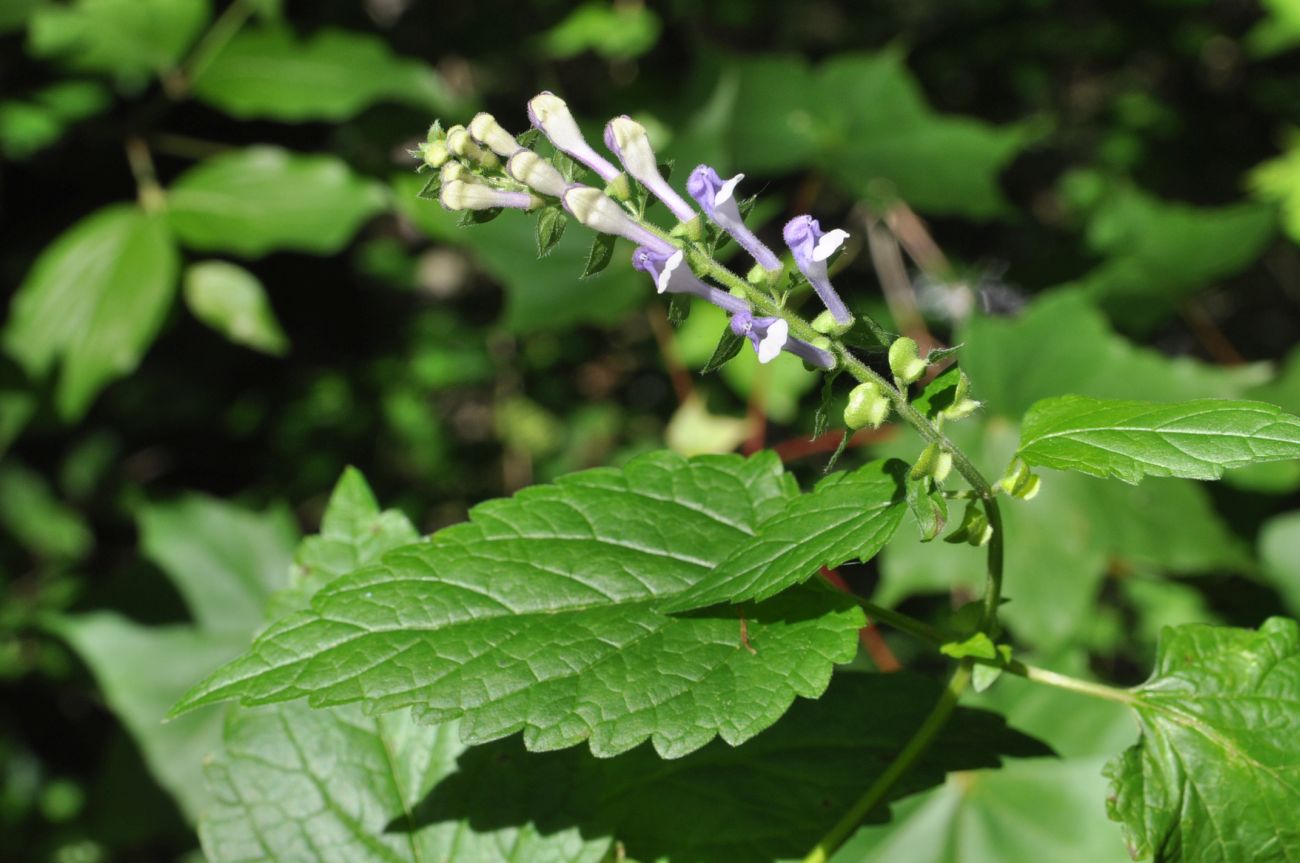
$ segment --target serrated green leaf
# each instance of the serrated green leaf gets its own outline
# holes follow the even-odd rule
[[[924,386],[922,390],[911,402],[913,407],[927,417],[933,419],[943,410],[953,405],[961,370],[958,366],[953,366],[931,380]]]
[[[277,705],[271,708],[238,712],[226,729],[223,751],[205,770],[214,801],[200,825],[200,839],[210,863],[239,863],[253,859],[267,863],[285,863],[307,859],[320,863],[511,863],[525,860],[540,863],[600,863],[610,840],[584,840],[574,828],[545,835],[529,822],[477,829],[465,819],[417,821],[414,813],[421,800],[454,772],[465,747],[458,742],[455,723],[429,728],[400,713],[369,717],[353,706],[316,711],[303,705]],[[467,783],[472,794],[491,793],[472,779]]]
[[[598,274],[608,266],[613,254],[616,237],[608,234],[595,234],[589,252],[580,277],[585,278]]]
[[[257,513],[205,495],[191,494],[171,502],[150,504],[142,508],[138,516],[142,553],[167,573],[185,600],[197,624],[211,632],[233,632],[246,636],[262,622],[264,606],[269,596],[284,584],[299,531],[290,513],[282,506]]]
[[[550,254],[562,237],[567,224],[567,218],[562,209],[555,207],[546,207],[538,214],[537,227],[537,241],[538,257],[545,257]]]
[[[1122,825],[1134,856],[1152,856],[1154,863],[1220,863],[1291,860],[1300,842],[1300,758],[1300,627],[1293,621],[1274,617],[1255,630],[1193,624],[1165,630],[1152,677],[1131,691],[1143,732],[1139,742],[1107,765],[1107,774],[1113,784],[1107,812]]]
[[[287,28],[267,27],[259,29],[245,29],[234,37],[201,72],[192,86],[195,97],[239,119],[268,118],[286,122],[341,121],[378,102],[398,102],[433,113],[452,112],[455,101],[438,73],[426,63],[394,54],[386,41],[376,35],[326,28],[301,41]]]
[[[432,173],[428,175],[416,196],[421,199],[435,202],[439,201],[439,197],[441,186],[441,175],[438,173]]]
[[[2,336],[6,351],[33,377],[43,377],[57,365],[61,368],[54,398],[60,413],[67,421],[81,417],[103,385],[134,370],[157,333],[170,306],[176,286],[178,254],[164,220],[130,205],[113,205],[85,217],[43,250],[15,295]]]
[[[44,3],[32,13],[28,27],[28,48],[34,56],[59,59],[73,68],[89,71],[110,73],[126,78],[140,78],[172,69],[201,31],[211,15],[210,0],[76,0],[66,4]]]
[[[897,529],[906,508],[904,484],[908,466],[899,460],[871,462],[856,470],[827,476],[809,493],[790,498],[783,510],[762,521],[753,539],[737,546],[710,574],[662,605],[666,611],[677,612],[718,604],[767,599],[814,576],[821,567],[834,568],[851,559],[868,561],[887,543]]]
[[[927,476],[919,479],[912,479],[909,475],[906,479],[906,497],[909,509],[920,532],[920,541],[926,544],[939,536],[945,528],[948,518],[948,504],[941,491],[933,487],[931,478]]]
[[[863,616],[847,599],[827,589],[790,590],[775,600],[713,615],[664,616],[657,607],[700,580],[784,503],[792,485],[773,455],[688,459],[652,452],[619,469],[594,469],[475,508],[469,523],[445,530],[432,540],[390,552],[381,563],[336,580],[315,595],[311,610],[283,619],[258,639],[248,655],[213,674],[177,705],[178,713],[228,697],[259,704],[307,696],[315,706],[361,701],[373,712],[414,706],[417,716],[434,722],[462,716],[462,737],[468,742],[490,741],[521,729],[529,749],[556,749],[588,740],[594,754],[618,754],[649,738],[663,757],[681,756],[719,735],[736,745],[774,722],[797,696],[820,696],[834,664],[852,659]]]
[[[187,305],[196,317],[234,342],[270,354],[282,354],[288,350],[289,343],[276,318],[261,282],[250,271],[229,262],[212,260],[194,263],[187,268],[183,281],[183,295]]]
[[[257,146],[220,155],[193,167],[175,181],[168,193],[168,216],[171,226],[186,245],[202,251],[222,251],[255,258],[272,251],[286,249],[325,254],[341,249],[363,223],[386,206],[387,197],[382,187],[353,173],[345,163],[333,156],[296,154],[276,147]]]
[[[895,674],[840,674],[823,699],[797,703],[781,721],[739,749],[717,741],[693,754],[666,764],[647,746],[613,759],[596,759],[583,750],[528,754],[515,738],[472,749],[461,756],[458,768],[416,810],[416,824],[462,820],[484,825],[535,823],[545,832],[577,826],[585,837],[610,836],[622,844],[629,859],[702,863],[760,863],[800,856],[830,828],[908,739],[938,696],[937,683],[907,672]],[[1007,729],[999,717],[961,707],[917,766],[891,795],[893,799],[939,783],[945,771],[996,764],[1000,755],[1036,756],[1049,752],[1039,743]],[[886,818],[889,810],[880,806],[869,816],[874,822]]]
[[[667,315],[670,326],[676,329],[681,327],[689,317],[693,304],[691,296],[686,294],[675,294],[669,294],[669,305]]]
[[[1145,475],[1209,480],[1218,479],[1226,468],[1300,457],[1300,419],[1264,402],[1204,400],[1173,404],[1095,399],[1078,396],[1065,396],[1038,402],[1024,417],[1019,455],[1029,464],[1137,482]]]
[[[725,327],[714,350],[712,355],[700,370],[701,375],[710,373],[719,369],[732,359],[736,357],[742,348],[746,337],[737,334],[729,327]]]

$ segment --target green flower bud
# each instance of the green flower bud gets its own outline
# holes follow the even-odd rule
[[[844,335],[853,325],[855,320],[851,317],[842,322],[836,320],[833,314],[828,310],[824,310],[812,321],[812,326],[816,331],[825,335],[837,337]]]
[[[1029,500],[1036,496],[1040,489],[1041,483],[1039,477],[1031,472],[1028,466],[1022,459],[1017,457],[1011,463],[996,485],[1001,490],[1017,498],[1024,500]]]
[[[463,159],[471,160],[488,169],[493,169],[499,166],[499,160],[495,154],[481,147],[473,141],[469,132],[464,126],[457,125],[448,130],[446,141],[446,147],[451,154]]]
[[[968,504],[958,527],[943,540],[953,544],[965,542],[976,547],[987,544],[993,536],[993,529],[982,509],[977,503],[972,502]]]
[[[848,428],[855,430],[865,427],[878,428],[888,418],[891,408],[890,402],[877,384],[869,382],[860,384],[851,391],[844,412],[844,421]]]
[[[919,351],[917,343],[913,339],[904,336],[897,339],[891,344],[888,353],[889,365],[895,377],[905,386],[921,379],[928,365],[925,360],[919,358]]]
[[[440,180],[443,184],[459,180],[468,181],[472,181],[476,180],[473,175],[461,162],[452,160],[453,161],[446,161],[441,167],[440,176]]]
[[[956,402],[940,412],[940,414],[944,419],[955,422],[965,418],[972,414],[982,406],[981,402],[970,399],[963,399],[960,401]]]
[[[442,140],[421,144],[418,149],[421,158],[425,165],[434,168],[440,168],[448,161],[450,155],[444,142]]]
[[[942,483],[947,477],[951,471],[953,461],[952,455],[941,448],[938,443],[932,442],[926,446],[911,469],[910,478],[914,480],[919,480],[927,476],[933,478],[936,483]]]
[[[1033,499],[1039,492],[1041,485],[1041,481],[1038,475],[1031,474],[1024,484],[1015,490],[1013,493],[1017,498],[1028,501]]]

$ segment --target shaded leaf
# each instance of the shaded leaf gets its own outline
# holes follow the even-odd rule
[[[183,295],[188,306],[196,317],[234,342],[271,354],[282,354],[288,350],[288,340],[278,322],[260,280],[246,269],[225,261],[202,261],[188,266],[183,281]]]
[[[585,278],[596,275],[605,269],[611,260],[616,239],[613,235],[599,233],[594,236],[587,259],[580,277]]]
[[[1019,452],[1028,464],[1081,472],[1136,483],[1144,476],[1170,476],[1207,480],[1218,479],[1226,468],[1300,457],[1300,419],[1264,402],[1204,400],[1172,404],[1129,401],[1109,401],[1076,396],[1065,396],[1039,402],[1025,415]]]

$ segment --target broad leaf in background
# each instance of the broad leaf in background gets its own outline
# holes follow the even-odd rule
[[[341,30],[323,30],[302,41],[285,28],[245,29],[227,44],[194,82],[194,96],[241,120],[266,118],[289,122],[344,120],[377,102],[396,101],[436,114],[457,109],[438,72],[425,63],[393,53],[386,42],[378,36]]]
[[[1300,44],[1300,3],[1295,0],[1262,0],[1261,4],[1268,13],[1264,20],[1258,21],[1247,35],[1246,43],[1255,56],[1269,56]]]
[[[1225,480],[1237,487],[1270,494],[1280,494],[1300,489],[1300,459],[1287,462],[1244,467],[1225,473]],[[1241,396],[1254,400],[1267,402],[1277,405],[1289,413],[1300,414],[1300,350],[1293,350],[1284,361],[1276,377],[1272,381],[1244,391]]]
[[[503,324],[514,332],[532,332],[584,323],[612,323],[623,319],[629,311],[649,301],[654,292],[652,284],[630,266],[630,249],[621,244],[610,265],[595,278],[579,279],[591,245],[591,233],[577,225],[567,229],[552,252],[538,260],[534,227],[528,218],[502,218],[466,228],[457,228],[457,214],[444,211],[437,203],[416,198],[423,181],[418,175],[404,174],[393,180],[396,207],[433,240],[469,248],[483,268],[507,290]],[[520,267],[520,261],[529,261],[528,267]]]
[[[1169,476],[1206,480],[1218,479],[1226,468],[1300,457],[1300,418],[1264,402],[1201,400],[1174,404],[1096,399],[1079,396],[1065,396],[1040,401],[1025,415],[1019,454],[1028,464],[1070,470],[1137,483],[1144,476]]]
[[[168,220],[184,244],[203,251],[223,251],[254,258],[275,250],[296,250],[327,255],[344,247],[362,224],[387,206],[383,187],[354,173],[344,162],[332,156],[296,154],[276,147],[258,146],[219,155],[190,169],[175,181],[168,193]]]
[[[586,2],[537,38],[544,55],[556,59],[569,58],[590,50],[609,60],[630,60],[642,55],[655,46],[662,29],[661,21],[653,10],[639,4],[608,4],[601,2]]]
[[[1274,235],[1276,220],[1271,207],[1253,203],[1214,208],[1196,207],[1155,198],[1127,184],[1108,181],[1088,171],[1067,176],[1064,195],[1087,213],[1086,241],[1091,250],[1107,259],[1077,284],[1126,328],[1137,330],[1147,329],[1178,308],[1187,296],[1251,265]]]
[[[5,349],[34,379],[46,376],[56,364],[60,367],[55,396],[56,405],[64,420],[80,418],[102,386],[134,369],[155,336],[172,301],[177,279],[178,255],[163,217],[145,213],[133,205],[114,205],[84,218],[42,251],[14,297],[2,337]]]
[[[39,90],[23,100],[7,100],[0,103],[0,154],[11,160],[22,160],[56,142],[69,125],[103,111],[111,102],[111,95],[103,85],[90,81],[64,81]]]
[[[10,536],[37,558],[61,562],[74,562],[84,559],[94,545],[94,536],[80,514],[58,499],[46,481],[41,475],[12,459],[0,461],[0,524]]]
[[[465,819],[479,830],[535,823],[546,833],[576,826],[588,837],[611,836],[622,844],[631,860],[703,863],[759,863],[801,855],[835,823],[906,742],[938,697],[938,683],[918,675],[841,673],[821,700],[799,702],[776,724],[739,748],[717,741],[676,761],[663,762],[645,745],[615,759],[597,759],[581,749],[539,754],[526,752],[515,738],[471,749],[459,758],[458,771],[440,783],[414,813],[416,824],[446,824]],[[960,707],[933,745],[891,793],[890,800],[939,784],[946,771],[996,766],[1001,756],[1038,756],[1050,753],[1042,744],[1008,729],[1000,716]],[[889,816],[884,806],[871,813],[878,820]]]
[[[140,543],[143,554],[166,572],[185,600],[199,628],[214,632],[233,631],[245,637],[263,620],[263,610],[269,595],[284,585],[298,531],[290,512],[281,505],[261,512],[247,510],[205,495],[191,494],[172,502],[149,504],[139,512]]]
[[[1289,860],[1300,845],[1300,750],[1300,628],[1295,621],[1272,617],[1258,631],[1192,624],[1164,631],[1154,673],[1147,682],[1131,690],[1142,728],[1142,739],[1106,767],[1113,787],[1107,811],[1122,824],[1134,856],[1151,856],[1155,863],[1184,863]]]
[[[880,198],[880,181],[918,210],[988,218],[1004,213],[1007,207],[998,186],[998,174],[1034,136],[1025,126],[996,127],[973,119],[941,115],[929,107],[901,52],[891,49],[875,54],[840,54],[814,69],[801,59],[779,55],[739,61],[739,88],[735,103],[730,142],[734,164],[759,173],[786,170],[812,163],[824,168],[860,197]]]
[[[905,476],[909,465],[899,460],[873,461],[853,471],[841,472],[821,480],[811,492],[790,498],[783,510],[762,521],[753,540],[737,547],[709,575],[662,607],[669,611],[682,611],[717,604],[766,599],[815,575],[822,566],[834,568],[850,560],[869,561],[894,535],[906,510]]]
[[[35,56],[60,59],[75,69],[108,73],[128,79],[137,79],[166,72],[174,67],[208,21],[212,11],[209,0],[74,0],[70,3],[43,3],[32,13],[28,28],[28,49]]]
[[[433,787],[453,772],[465,746],[458,741],[455,722],[432,727],[416,723],[407,713],[367,717],[357,706],[318,710],[302,705],[277,705],[270,708],[238,711],[226,728],[223,752],[205,770],[214,801],[200,825],[201,841],[209,863],[240,863],[251,860],[279,863],[309,859],[321,863],[418,863],[435,860],[444,863],[600,863],[610,844],[608,838],[585,841],[574,828],[544,836],[530,823],[480,831],[462,819],[423,825],[412,812]]]
[[[1300,511],[1293,511],[1276,516],[1264,523],[1259,533],[1258,546],[1261,569],[1266,581],[1277,590],[1287,610],[1293,615],[1300,618]]]
[[[183,280],[183,296],[187,305],[196,317],[234,342],[271,354],[281,355],[289,349],[288,340],[278,322],[261,282],[249,271],[232,263],[214,260],[198,262],[187,267]]]
[[[853,659],[862,612],[842,595],[816,585],[794,589],[766,603],[672,618],[659,612],[657,606],[698,582],[784,504],[794,486],[774,455],[682,457],[659,451],[633,459],[625,468],[584,471],[474,508],[469,523],[446,529],[427,542],[393,551],[375,565],[336,580],[314,596],[311,610],[284,618],[259,638],[247,655],[212,674],[176,706],[178,712],[227,698],[259,704],[307,696],[315,707],[361,701],[373,712],[414,706],[417,716],[436,722],[459,717],[465,742],[482,743],[522,730],[529,749],[555,749],[587,741],[595,755],[614,755],[650,739],[662,757],[681,757],[719,735],[735,746],[772,724],[799,695],[812,698],[825,691],[833,665]]]

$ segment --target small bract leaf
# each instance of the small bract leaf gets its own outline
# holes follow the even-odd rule
[[[580,277],[585,278],[598,274],[608,266],[612,257],[616,239],[613,235],[603,234],[596,234],[594,238],[582,272]]]
[[[541,210],[538,215],[537,228],[537,244],[539,257],[545,257],[551,252],[561,239],[567,224],[567,218],[562,209],[555,207],[548,207]]]

